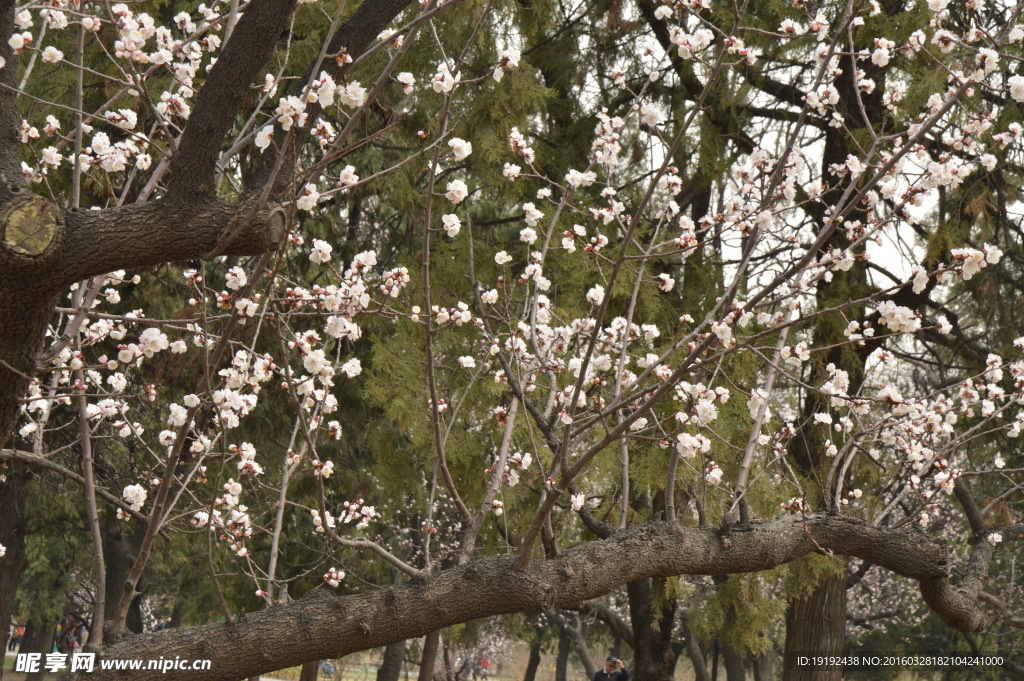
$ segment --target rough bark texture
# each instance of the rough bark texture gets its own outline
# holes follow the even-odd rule
[[[419,672],[417,681],[433,681],[435,665],[439,647],[440,635],[439,631],[430,632],[425,638],[423,647]]]
[[[262,72],[263,66],[274,53],[296,4],[296,0],[254,0],[237,24],[231,38],[221,52],[203,87],[198,93],[195,106],[189,118],[178,151],[172,159],[170,169],[171,173],[167,194],[173,201],[181,202],[210,196],[214,190],[214,173],[223,140],[234,123],[234,114],[250,94],[250,86]]]
[[[27,558],[24,552],[24,489],[23,472],[12,473],[7,470],[7,480],[0,484],[0,543],[6,547],[7,551],[0,563],[0,624],[0,650],[6,651],[9,637],[9,629],[7,624],[11,622],[14,614],[16,592],[21,575],[27,564]],[[0,679],[3,673],[0,668]]]
[[[685,639],[685,646],[693,668],[695,681],[710,681],[710,676],[708,672],[704,655],[696,638],[689,626],[688,619],[684,616],[681,620],[681,629]]]
[[[541,661],[541,646],[542,640],[539,636],[531,647],[527,666],[523,676],[523,681],[535,681],[537,672]]]
[[[56,622],[35,622],[30,620],[27,624],[22,645],[19,651],[21,653],[39,653],[44,655],[43,660],[45,662],[45,654],[51,652],[53,647]],[[39,671],[26,674],[25,681],[42,681],[45,677],[45,671],[41,664]]]
[[[517,556],[486,557],[439,573],[426,580],[419,580],[356,596],[338,596],[318,590],[302,599],[252,614],[240,615],[234,624],[218,623],[138,635],[108,647],[100,653],[103,658],[170,657],[211,658],[212,670],[190,673],[192,681],[235,680],[316,659],[339,658],[348,654],[422,636],[438,629],[479,618],[510,613],[536,614],[590,600],[637,579],[688,574],[728,574],[763,571],[821,549],[862,558],[908,577],[935,585],[943,583],[948,571],[945,543],[914,531],[871,527],[857,520],[826,514],[809,514],[803,517],[786,517],[742,531],[733,529],[728,547],[723,546],[721,531],[710,528],[683,528],[663,521],[618,531],[605,541],[593,541],[567,550],[555,559],[534,559],[527,569],[516,569]],[[97,672],[87,677],[96,681],[119,679],[138,681],[161,678],[160,672]],[[954,626],[961,623],[958,601],[947,605],[940,597],[931,605]],[[607,561],[607,555],[629,555],[629,561]]]
[[[753,669],[754,681],[773,681],[774,677],[774,671],[775,653],[771,650],[755,657],[753,663]]]
[[[107,522],[103,528],[104,554],[106,573],[106,594],[117,594],[129,575],[140,548],[145,531],[145,526],[139,524],[127,525],[120,523],[116,524]],[[143,632],[143,623],[141,611],[141,595],[132,600],[125,623],[129,631],[137,634]],[[109,598],[106,603],[105,612],[105,620],[113,625],[118,607],[117,599]]]
[[[722,647],[722,652],[727,681],[746,681],[746,670],[744,664],[744,655],[739,651],[724,643]]]
[[[377,670],[376,681],[398,681],[402,670],[402,666],[406,644],[405,640],[393,643],[386,646],[381,667]]]
[[[313,661],[309,661],[303,664],[300,671],[300,677],[299,681],[318,681],[320,660],[315,660]]]
[[[846,610],[846,571],[843,570],[825,579],[807,599],[791,599],[786,621],[786,648],[783,681],[840,681],[843,677],[843,668],[838,666],[797,665],[799,656],[808,654],[829,656],[842,654],[845,642]]]
[[[676,657],[672,648],[672,634],[675,622],[676,598],[665,597],[664,578],[635,580],[626,586],[629,597],[630,618],[633,630],[633,677],[638,681],[670,681],[674,676]]]
[[[569,655],[572,649],[572,639],[569,633],[565,629],[561,629],[559,633],[559,645],[557,651],[555,666],[555,681],[568,681],[567,677],[568,669],[568,661]]]

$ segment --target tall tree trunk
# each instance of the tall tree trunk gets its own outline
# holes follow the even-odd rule
[[[180,627],[184,609],[184,605],[180,600],[173,606],[171,617],[169,623],[169,628],[175,628]]]
[[[769,650],[759,655],[754,657],[753,669],[754,675],[754,681],[773,681],[774,675],[774,670],[775,654],[773,650]]]
[[[303,664],[300,673],[299,681],[317,681],[319,674],[319,669],[320,661],[311,661]]]
[[[846,605],[846,586],[847,576],[844,569],[825,579],[808,598],[791,600],[786,622],[786,638],[783,681],[840,681],[843,677],[843,667],[819,667],[811,665],[798,665],[800,655],[838,656],[843,654],[845,639]]]
[[[443,660],[445,668],[445,675],[446,681],[454,681],[454,672],[450,654],[450,648],[448,640],[443,640]]]
[[[558,652],[556,659],[556,664],[555,681],[567,681],[567,671],[569,655],[572,649],[572,640],[570,635],[564,629],[560,631]]]
[[[45,655],[51,652],[53,647],[56,622],[49,622],[37,623],[30,620],[26,627],[23,641],[20,652],[25,653],[41,653],[42,655],[39,671],[26,674],[25,681],[42,681],[45,675],[43,664],[45,660]]]
[[[634,667],[632,678],[636,681],[671,681],[674,676],[676,657],[671,644],[677,602],[675,598],[665,596],[665,579],[661,578],[635,580],[627,584],[631,622],[633,630]]]
[[[590,654],[586,644],[586,626],[577,623],[578,628],[570,623],[568,617],[567,613],[554,612],[549,614],[555,621],[561,632],[570,636],[574,644],[575,650],[580,661],[584,669],[587,678],[592,679],[598,670]]]
[[[9,637],[9,624],[13,618],[15,607],[15,600],[21,576],[28,562],[24,549],[24,534],[25,528],[24,505],[26,474],[20,471],[12,473],[7,469],[7,479],[0,483],[0,542],[6,549],[6,553],[0,561],[0,650],[6,651]],[[3,676],[3,665],[0,665],[0,680]],[[5,434],[0,432],[0,442]]]
[[[523,681],[535,681],[537,671],[541,662],[541,653],[542,637],[538,636],[537,640],[531,645],[527,667],[523,677]]]
[[[425,637],[418,677],[418,681],[432,681],[434,673],[435,666],[439,645],[440,635],[440,631],[435,631],[430,633]]]
[[[727,681],[746,681],[746,671],[744,663],[744,655],[739,651],[727,644],[723,644],[722,648],[723,658]]]
[[[102,527],[103,547],[106,571],[106,593],[120,595],[137,557],[145,534],[145,527],[139,523],[127,526],[123,523],[104,522]],[[124,624],[131,633],[143,633],[143,621],[141,611],[141,595],[135,597],[130,605]],[[105,622],[112,633],[118,630],[122,623],[115,621],[118,608],[118,598],[107,598],[105,610]],[[142,584],[145,579],[145,573],[136,586],[137,591],[144,591]]]
[[[575,645],[577,654],[584,669],[587,679],[593,679],[598,669],[590,654],[586,644],[586,638],[584,632],[579,632],[579,635],[575,637]]]
[[[623,637],[616,635],[610,650],[610,655],[617,658],[621,658],[621,651],[623,643]]]
[[[401,673],[406,644],[405,640],[386,646],[381,667],[379,669],[376,676],[376,681],[398,681]]]
[[[685,638],[685,645],[694,673],[695,681],[710,681],[710,676],[708,672],[704,655],[695,636],[689,626],[687,616],[681,617],[681,624],[682,632]]]

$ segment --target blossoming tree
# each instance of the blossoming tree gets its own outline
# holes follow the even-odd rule
[[[929,2],[923,14],[897,3],[803,2],[770,10],[705,2],[635,3],[608,19],[584,2],[539,31],[530,10],[491,2],[367,0],[358,5],[255,0],[182,7],[164,25],[137,3],[0,3],[0,214],[1,218],[0,430],[6,435],[0,512],[0,619],[9,620],[25,557],[25,495],[46,475],[74,487],[92,548],[90,644],[103,658],[212,658],[212,669],[192,678],[233,679],[429,635],[451,625],[494,615],[594,608],[598,598],[627,586],[638,678],[670,678],[675,663],[648,607],[680,576],[755,575],[822,556],[816,588],[791,602],[786,623],[789,652],[842,651],[849,560],[861,578],[873,566],[916,582],[924,603],[953,630],[969,634],[1013,619],[1005,597],[985,590],[1024,533],[1015,439],[1024,425],[1024,335],[963,303],[982,279],[998,290],[1020,270],[1016,199],[1024,76],[1017,75],[1024,36],[1015,4]],[[206,572],[222,621],[147,634],[128,631],[146,571],[168,545]],[[563,36],[590,59],[567,74],[545,58]],[[787,678],[837,679],[841,668],[787,669]],[[992,182],[997,202],[966,191]],[[360,591],[353,573],[385,588]],[[622,631],[620,614],[604,610],[610,628]],[[739,600],[721,611],[735,621]]]

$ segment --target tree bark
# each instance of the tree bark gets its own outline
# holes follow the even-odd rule
[[[439,647],[440,631],[433,631],[425,636],[419,672],[417,681],[433,681],[435,665]]]
[[[554,620],[562,633],[569,635],[574,645],[577,656],[583,667],[587,678],[592,679],[598,670],[593,660],[590,655],[586,642],[586,627],[582,625],[574,626],[563,612],[553,612],[549,614]]]
[[[398,681],[401,673],[406,644],[406,640],[388,644],[385,648],[382,664],[377,673],[376,677],[376,681]]]
[[[727,681],[746,681],[746,671],[744,663],[744,655],[739,651],[727,644],[722,644],[722,652]]]
[[[843,677],[842,666],[797,665],[799,656],[806,655],[833,656],[842,655],[845,643],[847,573],[843,570],[826,578],[807,599],[792,599],[786,621],[786,636],[783,681],[840,681]]]
[[[681,624],[682,632],[685,638],[685,645],[694,673],[695,681],[710,681],[710,677],[708,672],[704,655],[696,638],[689,626],[687,616],[681,617]]]
[[[106,522],[103,527],[104,553],[106,568],[106,585],[108,594],[119,594],[130,573],[138,554],[146,528],[140,524],[134,524],[127,526],[122,523],[114,523]],[[143,624],[141,610],[141,594],[132,601],[124,624],[130,632],[138,634],[143,632]],[[105,611],[106,626],[114,631],[123,624],[115,621],[118,605],[116,597],[107,600]]]
[[[522,681],[535,681],[537,671],[541,662],[541,647],[543,639],[539,635],[537,639],[531,646],[528,662]]]
[[[627,585],[630,613],[633,631],[633,677],[638,681],[670,681],[674,676],[676,657],[671,644],[675,619],[676,599],[665,597],[665,580],[661,578],[634,580]]]
[[[568,658],[572,648],[572,639],[569,633],[563,628],[559,632],[559,644],[556,659],[555,681],[567,681]]]
[[[313,661],[308,661],[303,664],[301,668],[299,681],[318,681],[320,660],[315,660]]]
[[[45,672],[42,663],[45,662],[45,654],[52,652],[56,622],[47,622],[37,623],[30,620],[27,624],[22,645],[19,653],[39,653],[43,655],[39,671],[26,674],[25,681],[43,681]]]
[[[443,661],[445,669],[445,675],[446,681],[455,681],[454,676],[453,667],[450,655],[450,648],[448,640],[443,640]]]
[[[754,657],[753,671],[754,673],[754,681],[773,681],[774,677],[774,671],[775,653],[771,649]]]
[[[24,549],[24,497],[27,472],[16,471],[12,473],[8,469],[6,481],[0,483],[0,542],[6,549],[6,554],[0,561],[0,650],[6,651],[9,637],[9,623],[13,620],[16,596],[21,576],[28,562]],[[0,679],[4,673],[0,665]]]
[[[534,558],[526,569],[517,568],[518,555],[486,557],[410,582],[359,595],[339,596],[318,590],[299,600],[241,616],[232,624],[222,622],[134,636],[104,648],[102,658],[171,657],[178,655],[213,659],[212,670],[190,672],[191,681],[228,681],[316,659],[333,658],[418,637],[436,630],[475,619],[509,613],[538,614],[596,598],[624,584],[645,578],[692,574],[727,574],[762,571],[821,550],[859,557],[920,582],[925,601],[955,629],[976,630],[984,621],[971,590],[978,586],[973,578],[969,590],[949,585],[947,555],[944,542],[911,530],[874,527],[855,519],[824,513],[808,513],[801,517],[789,516],[731,533],[729,547],[723,546],[721,530],[705,527],[686,528],[662,521],[614,532],[607,540],[586,542],[550,559]],[[157,671],[97,671],[79,681],[163,679]],[[971,573],[983,575],[994,549],[985,541],[974,548]],[[608,555],[629,555],[629,561],[608,561]]]

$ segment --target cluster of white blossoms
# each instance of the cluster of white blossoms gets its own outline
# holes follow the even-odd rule
[[[328,585],[332,587],[338,587],[346,575],[345,571],[331,567],[323,576],[323,581]]]
[[[122,497],[131,507],[135,511],[140,511],[148,495],[147,489],[138,484],[134,484],[125,487],[122,493]]]
[[[346,269],[338,256],[349,248],[330,236],[305,241],[291,232],[272,285],[257,293],[250,263],[207,262],[209,281],[193,269],[185,272],[191,319],[147,320],[139,310],[117,314],[125,273],[114,273],[62,322],[79,345],[66,344],[45,363],[53,381],[33,380],[23,410],[22,438],[42,438],[51,411],[85,395],[87,424],[96,434],[140,441],[145,429],[128,415],[151,402],[157,442],[172,452],[186,446],[196,462],[189,479],[206,483],[204,456],[236,465],[211,510],[188,509],[193,527],[213,527],[237,557],[248,557],[245,540],[258,531],[241,499],[265,483],[266,451],[229,433],[257,408],[263,390],[278,391],[295,406],[296,430],[311,439],[343,437],[340,423],[324,419],[338,410],[338,386],[363,374],[359,347],[367,314],[431,327],[440,393],[418,402],[424,414],[455,427],[456,413],[474,428],[508,426],[512,410],[491,402],[462,408],[461,382],[485,380],[489,390],[539,404],[550,427],[565,430],[577,456],[610,430],[641,445],[659,446],[697,482],[726,490],[735,469],[724,422],[750,417],[758,465],[781,452],[794,433],[791,395],[778,384],[798,385],[820,400],[806,426],[824,434],[821,454],[838,464],[863,454],[892,474],[905,496],[924,508],[911,516],[927,526],[968,465],[958,447],[980,421],[1015,438],[1024,428],[1024,363],[991,355],[981,373],[924,398],[898,377],[898,359],[883,343],[912,345],[921,331],[952,332],[950,321],[873,294],[839,324],[850,347],[880,344],[856,390],[848,372],[831,363],[811,374],[812,338],[802,327],[817,314],[815,288],[859,267],[870,257],[866,245],[914,221],[908,210],[999,166],[1001,152],[1024,137],[1024,126],[1001,124],[996,112],[942,114],[968,81],[1024,103],[1024,76],[998,81],[1000,56],[977,34],[954,35],[943,20],[899,44],[878,35],[860,53],[829,52],[828,17],[782,19],[778,34],[795,48],[802,37],[820,74],[803,89],[807,115],[834,129],[846,126],[837,76],[850,67],[860,94],[878,93],[889,111],[914,121],[902,134],[879,139],[871,156],[859,149],[819,174],[806,147],[782,152],[754,146],[725,172],[713,208],[700,216],[685,195],[690,171],[650,162],[668,156],[666,137],[682,119],[645,88],[662,77],[659,65],[641,72],[642,88],[632,93],[625,71],[608,79],[632,99],[617,117],[598,110],[588,158],[554,176],[537,159],[534,124],[508,130],[508,147],[492,153],[489,142],[453,126],[440,137],[418,136],[441,162],[426,166],[437,200],[446,199],[426,229],[457,239],[477,202],[494,202],[493,189],[470,172],[488,163],[518,194],[506,204],[516,223],[502,251],[476,258],[479,278],[459,293],[438,286],[431,305],[408,299],[409,267],[378,264],[374,251],[360,252]],[[133,108],[111,109],[88,119],[79,168],[96,174],[149,171],[152,136],[181,128],[189,117],[195,76],[209,70],[221,45],[222,15],[206,5],[177,15],[168,28],[120,3],[110,7],[118,37],[112,55],[131,71],[123,94],[138,98],[151,91],[158,124],[144,131]],[[368,104],[369,91],[356,81],[340,83],[323,71],[300,93],[277,97],[278,78],[268,73],[252,92],[265,100],[238,139],[265,152],[278,131],[313,142],[314,155],[332,152],[345,116]],[[714,240],[738,254],[749,245],[755,257],[738,296],[707,300],[709,312],[700,321],[664,312],[699,285],[688,279],[689,258]],[[973,44],[949,72],[950,84],[912,113],[905,83],[868,77],[932,47],[944,55]],[[654,11],[667,28],[674,56],[707,65],[718,41],[697,1]],[[379,175],[352,156],[320,175],[305,175],[295,185],[294,208],[327,219],[329,199]],[[36,182],[74,162],[70,134],[55,115],[23,122],[20,135],[39,161],[23,170]],[[224,362],[210,371],[210,387],[174,397],[148,382],[156,361],[189,351],[205,357],[224,343]],[[931,271],[912,263],[906,287],[917,294],[973,277],[1002,260],[999,246],[952,249],[953,261]],[[458,108],[463,73],[447,58],[426,73],[399,71],[390,85],[410,108],[421,98]],[[285,463],[325,486],[339,484],[330,450],[288,450]],[[349,524],[362,531],[382,515],[359,498],[336,515],[310,510],[316,532]],[[8,42],[16,55],[37,53],[44,64],[66,58],[31,33],[33,14],[24,9]],[[542,471],[531,453],[515,452],[502,470],[486,469],[508,488]],[[507,48],[471,83],[492,89],[521,64],[520,50]],[[74,21],[95,32],[103,20],[64,11],[60,0],[38,11],[47,30],[60,31]],[[221,337],[228,317],[277,338],[282,354],[275,359],[255,337]],[[813,211],[841,243],[812,254],[804,219]],[[731,68],[751,65],[757,55],[736,36],[720,37]],[[123,487],[123,501],[137,513],[159,481],[151,479]],[[741,378],[728,375],[727,358],[741,352],[760,367]],[[909,144],[930,116],[943,133],[925,144]],[[830,202],[848,188],[857,212],[834,210]],[[780,505],[788,513],[810,509],[802,494]],[[589,497],[581,491],[567,497],[572,511],[581,511]],[[844,506],[873,493],[856,488],[841,495]],[[323,581],[336,588],[346,574],[331,567]],[[116,341],[114,357],[94,349],[103,341]],[[404,38],[387,33],[380,40],[395,50]],[[494,499],[489,511],[502,516],[506,502]],[[1013,27],[1009,42],[1024,41],[1024,29]],[[931,0],[933,12],[946,12],[946,0]],[[785,283],[773,279],[789,266]],[[780,472],[772,484],[790,484]]]
[[[955,259],[961,263],[961,272],[964,280],[968,280],[990,264],[997,264],[1002,256],[1002,252],[999,248],[986,243],[981,250],[969,248],[953,249],[951,253]]]
[[[375,507],[364,504],[364,500],[360,498],[353,502],[343,502],[342,506],[344,510],[339,516],[338,520],[344,523],[356,523],[355,527],[358,529],[363,529],[369,526],[370,522],[378,515]]]

